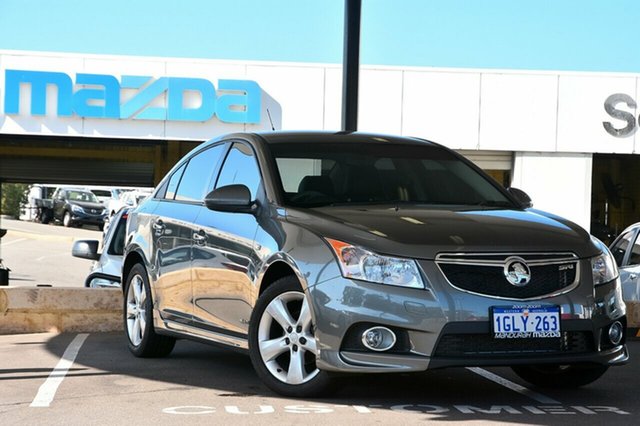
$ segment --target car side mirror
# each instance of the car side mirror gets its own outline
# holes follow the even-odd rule
[[[98,253],[99,241],[97,240],[79,240],[75,241],[72,247],[72,256],[92,260],[98,260],[100,257],[100,253]]]
[[[257,208],[257,204],[251,200],[251,195],[247,186],[240,184],[234,184],[217,188],[205,196],[204,202],[207,208],[214,211],[228,212],[247,213],[254,214]]]
[[[529,208],[533,207],[533,203],[530,197],[524,191],[510,186],[507,190],[513,197],[521,208]]]

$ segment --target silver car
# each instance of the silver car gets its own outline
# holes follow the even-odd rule
[[[141,357],[169,355],[177,337],[228,345],[248,352],[257,374],[269,388],[284,395],[307,396],[325,392],[336,384],[335,377],[349,373],[417,372],[435,368],[463,366],[510,366],[521,378],[540,386],[581,386],[597,380],[610,366],[623,364],[629,359],[625,344],[626,318],[616,263],[605,245],[568,220],[531,208],[531,201],[521,190],[503,188],[459,154],[437,144],[419,139],[355,133],[274,133],[234,134],[205,143],[181,160],[162,181],[153,195],[130,214],[123,265],[124,323],[130,351]]]
[[[90,273],[85,280],[85,287],[96,288],[109,288],[120,287],[121,283],[121,273],[124,248],[126,224],[130,208],[126,208],[117,213],[113,219],[114,226],[109,227],[105,232],[102,244],[102,252],[99,252],[100,240],[81,240],[75,241],[72,250],[72,256],[87,259],[94,261],[91,267]]]
[[[620,276],[624,301],[635,302],[640,301],[640,239],[638,235],[640,231],[640,223],[635,223],[623,231],[610,246],[613,255],[620,271]]]

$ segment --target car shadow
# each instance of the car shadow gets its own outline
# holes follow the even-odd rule
[[[564,416],[538,415],[524,408],[543,405],[474,374],[463,368],[452,368],[421,373],[372,375],[350,375],[339,379],[337,388],[330,396],[322,398],[306,398],[300,402],[316,406],[357,406],[372,410],[386,410],[400,412],[413,412],[416,420],[460,421],[479,420],[541,425],[564,424]],[[210,389],[216,397],[247,397],[256,396],[291,402],[291,398],[282,397],[269,389],[257,378],[247,354],[231,350],[180,339],[171,354],[165,358],[136,358],[128,351],[126,339],[121,333],[96,333],[89,335],[67,376],[109,375],[145,379],[180,386]],[[617,405],[602,389],[594,387],[566,392],[567,400],[583,399],[599,401],[598,405]],[[49,351],[61,357],[70,338],[70,334],[60,334],[52,337],[45,345]],[[602,421],[602,416],[584,416],[590,419]],[[571,410],[569,402],[564,406]]]

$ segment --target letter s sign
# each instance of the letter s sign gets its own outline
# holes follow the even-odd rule
[[[625,137],[633,134],[636,130],[636,121],[634,115],[629,112],[617,109],[617,105],[623,103],[632,109],[637,109],[637,104],[629,95],[617,93],[609,96],[605,101],[604,106],[605,111],[612,117],[626,122],[627,124],[624,128],[617,129],[609,122],[603,122],[603,126],[608,133],[615,137]]]

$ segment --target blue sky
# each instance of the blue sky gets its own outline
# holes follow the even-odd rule
[[[343,0],[4,0],[0,0],[0,49],[225,59],[336,63],[342,60]],[[640,0],[362,0],[361,62],[365,64],[410,66],[640,72]]]

